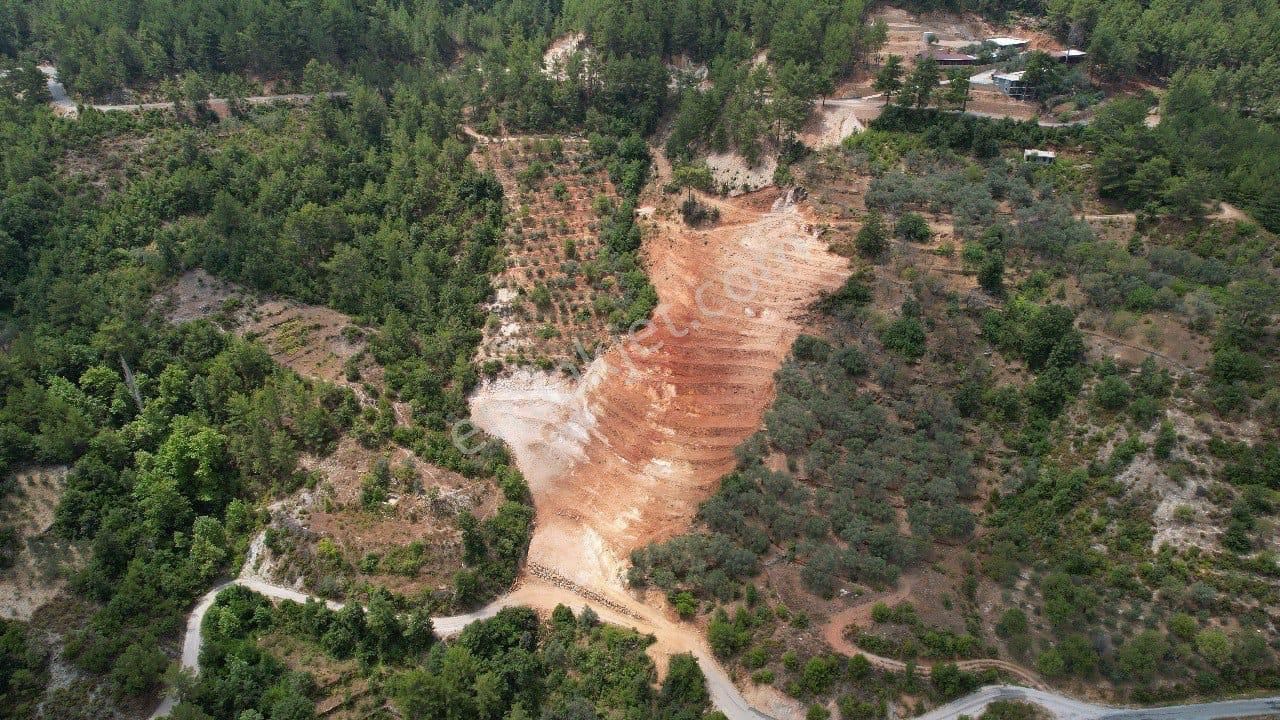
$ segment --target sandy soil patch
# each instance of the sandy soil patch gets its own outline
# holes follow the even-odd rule
[[[1035,103],[1017,100],[1011,98],[998,91],[992,90],[983,90],[973,85],[970,94],[970,99],[966,106],[966,111],[977,114],[1019,120],[1029,120],[1038,114],[1038,108]]]
[[[708,230],[690,230],[672,217],[670,206],[659,210],[646,242],[646,264],[661,301],[653,326],[605,352],[573,390],[573,402],[566,403],[567,388],[555,380],[525,380],[516,393],[499,384],[484,385],[471,399],[472,414],[479,426],[511,443],[521,469],[532,482],[539,523],[529,552],[529,564],[544,566],[583,586],[620,590],[622,565],[630,550],[683,531],[717,480],[734,465],[733,448],[756,429],[772,394],[772,376],[802,326],[804,309],[824,290],[836,287],[847,273],[845,260],[828,252],[798,208],[777,203],[777,192],[720,202],[724,224]]]
[[[81,547],[55,536],[51,529],[57,504],[65,487],[67,468],[59,466],[24,470],[15,474],[12,488],[0,505],[0,528],[9,528],[14,533],[12,566],[0,571],[0,616],[10,619],[29,620],[37,609],[54,599],[65,586],[67,574],[82,560]]]
[[[752,166],[741,156],[734,152],[710,153],[705,160],[717,186],[726,189],[730,196],[736,196],[763,188],[771,185],[777,166],[776,158],[767,156],[762,158],[758,164]]]
[[[586,39],[584,34],[580,32],[573,32],[560,37],[553,41],[544,54],[543,63],[543,72],[551,78],[562,81],[567,79],[566,66],[571,55],[582,50]]]
[[[1219,201],[1216,211],[1209,215],[1210,219],[1229,222],[1253,222],[1252,218],[1245,212],[1239,208],[1225,201]]]
[[[880,54],[881,60],[889,54],[898,54],[914,64],[916,54],[924,48],[924,32],[932,32],[937,38],[939,47],[959,49],[981,42],[985,38],[997,36],[1013,36],[1029,40],[1031,48],[1049,51],[1063,48],[1052,35],[1025,21],[1006,26],[995,25],[972,13],[931,12],[917,15],[899,8],[885,6],[870,13],[869,21],[883,20],[888,28],[888,39]]]
[[[752,683],[749,679],[745,679],[740,682],[742,694],[753,707],[775,718],[799,718],[804,717],[807,709],[805,705],[798,700],[787,695],[772,685],[759,685]]]
[[[924,32],[933,32],[937,37],[941,47],[958,48],[977,42],[987,35],[984,24],[976,20],[965,21],[956,16],[937,13],[924,18],[895,7],[887,6],[873,11],[868,18],[869,22],[884,21],[888,31],[887,40],[880,53],[883,58],[894,53],[913,63],[915,54],[924,48]]]
[[[488,382],[476,393],[486,401],[472,403],[472,420],[491,434],[502,438],[512,449],[516,457],[529,459],[529,468],[523,474],[533,490],[538,491],[586,458],[585,446],[590,440],[597,423],[588,398],[602,378],[606,365],[597,359],[579,381],[560,374],[521,370],[507,377]]]
[[[1195,546],[1203,550],[1216,550],[1218,536],[1222,535],[1219,519],[1211,516],[1216,507],[1205,496],[1198,473],[1193,471],[1188,477],[1174,479],[1166,471],[1167,464],[1156,460],[1149,452],[1142,452],[1115,479],[1131,493],[1150,499],[1152,535],[1151,550],[1155,553],[1163,544],[1181,550]],[[1212,477],[1212,469],[1186,449],[1186,443],[1204,442],[1208,436],[1195,427],[1194,421],[1179,408],[1171,406],[1166,415],[1185,442],[1174,450],[1173,459],[1204,472],[1204,478]],[[1102,446],[1096,456],[1097,461],[1105,463],[1119,438],[1114,438]],[[1154,427],[1142,433],[1141,440],[1149,446],[1154,442],[1156,431]]]
[[[1105,314],[1088,306],[1082,311],[1078,325],[1093,356],[1110,358],[1119,364],[1137,366],[1149,356],[1162,366],[1177,372],[1204,368],[1212,357],[1212,348],[1209,339],[1191,330],[1180,316],[1166,311],[1147,313],[1140,316]]]
[[[1107,213],[1103,214],[1087,214],[1082,216],[1099,239],[1120,243],[1125,243],[1131,238],[1136,230],[1136,215],[1132,213]]]
[[[824,149],[837,146],[846,138],[855,133],[863,131],[869,121],[879,116],[883,104],[877,100],[843,100],[829,99],[824,103],[820,102],[816,104],[813,114],[798,137],[804,144],[816,149]]]

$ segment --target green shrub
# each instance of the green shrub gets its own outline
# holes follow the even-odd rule
[[[924,327],[917,319],[910,317],[900,317],[885,327],[881,333],[880,337],[886,348],[910,359],[918,359],[924,355],[926,348],[925,344],[926,338]]]
[[[920,243],[928,242],[932,236],[932,231],[928,223],[923,216],[914,212],[909,212],[902,215],[898,220],[895,226],[895,232],[897,236],[905,240]]]
[[[674,595],[672,602],[678,614],[681,618],[686,620],[690,619],[696,614],[697,608],[697,602],[693,595],[685,590]]]
[[[1046,677],[1053,678],[1062,676],[1066,671],[1066,665],[1060,653],[1055,649],[1052,648],[1040,654],[1036,661],[1036,668],[1038,672]]]
[[[823,362],[827,360],[833,350],[831,344],[824,339],[805,334],[801,334],[793,344],[793,355],[796,360],[804,362]]]
[[[835,362],[843,371],[852,376],[860,376],[865,374],[868,369],[868,361],[865,354],[856,347],[849,346],[842,349],[835,355]]]
[[[1170,421],[1162,422],[1153,444],[1153,453],[1156,458],[1163,459],[1169,458],[1177,442],[1178,438],[1175,428]]]
[[[977,274],[978,285],[994,296],[998,297],[1004,295],[1004,275],[1005,269],[1004,254],[998,250],[987,254],[980,264]]]
[[[994,628],[997,636],[1006,639],[1015,635],[1020,635],[1026,633],[1028,626],[1026,615],[1023,611],[1017,608],[1010,608],[1001,615]]]
[[[1114,412],[1122,409],[1128,404],[1131,393],[1131,388],[1123,379],[1115,375],[1109,375],[1101,380],[1095,388],[1094,399],[1098,406],[1108,411]]]
[[[855,239],[855,245],[859,253],[864,257],[871,260],[877,260],[888,250],[888,234],[883,217],[878,211],[870,210],[863,219],[863,225],[859,230]]]
[[[1191,640],[1195,635],[1198,629],[1198,622],[1194,617],[1186,613],[1179,612],[1173,615],[1168,622],[1168,627],[1171,634],[1180,639],[1186,641]]]

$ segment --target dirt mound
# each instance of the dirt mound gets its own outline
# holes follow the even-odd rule
[[[543,61],[543,71],[547,76],[557,80],[563,80],[567,79],[566,65],[573,54],[581,51],[589,57],[589,49],[583,47],[586,39],[584,32],[574,32],[562,36],[553,41],[544,54]]]
[[[833,99],[815,104],[813,115],[806,124],[799,137],[804,144],[815,149],[824,149],[837,146],[846,138],[858,132],[865,130],[866,124],[878,117],[883,108],[882,100],[849,100]]]
[[[725,188],[730,195],[738,195],[758,190],[772,184],[777,165],[776,157],[764,157],[754,166],[740,155],[731,152],[709,153],[705,161],[713,176],[715,182],[718,187]]]
[[[542,397],[529,376],[518,389],[498,382],[485,385],[472,398],[472,416],[481,427],[512,443],[519,465],[531,482],[539,519],[529,559],[584,587],[620,589],[623,564],[630,550],[683,531],[718,479],[734,465],[733,449],[756,429],[772,394],[773,376],[802,325],[804,311],[822,292],[838,286],[847,273],[845,260],[828,252],[795,206],[777,207],[775,195],[751,196],[720,204],[726,224],[707,230],[692,230],[670,219],[670,207],[660,210],[646,240],[646,265],[661,300],[653,324],[611,348],[574,384],[546,378]]]

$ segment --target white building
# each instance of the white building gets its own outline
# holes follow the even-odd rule
[[[985,39],[984,42],[994,46],[1001,50],[1019,49],[1026,48],[1029,44],[1029,40],[1025,39],[1003,36],[998,36]]]

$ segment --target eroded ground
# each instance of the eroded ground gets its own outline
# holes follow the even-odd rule
[[[661,299],[653,326],[607,350],[576,382],[532,374],[483,386],[472,398],[472,418],[487,431],[510,442],[533,491],[539,520],[529,553],[530,568],[546,568],[585,587],[621,594],[623,568],[630,550],[686,530],[698,505],[735,462],[732,450],[758,427],[762,413],[772,397],[773,375],[803,325],[807,308],[821,293],[837,287],[847,274],[847,260],[829,252],[799,208],[771,191],[724,202],[704,197],[721,208],[723,223],[707,230],[691,230],[674,219],[671,206],[654,211],[645,244],[646,266]]]

